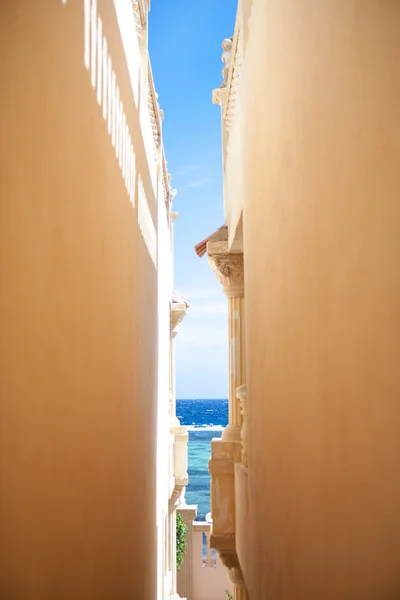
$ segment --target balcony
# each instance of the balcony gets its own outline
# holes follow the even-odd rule
[[[228,578],[228,572],[220,560],[217,553],[210,547],[211,524],[205,521],[199,522],[193,521],[197,511],[197,506],[183,506],[178,508],[188,528],[187,537],[187,551],[180,571],[178,575],[178,592],[180,596],[190,600],[228,600],[227,590],[232,594],[233,587]]]
[[[183,426],[176,426],[170,428],[171,434],[171,463],[173,466],[173,475],[170,487],[170,494],[171,502],[175,503],[179,501],[180,497],[184,491],[184,489],[188,483],[188,452],[187,448],[188,440],[188,435],[187,428]]]

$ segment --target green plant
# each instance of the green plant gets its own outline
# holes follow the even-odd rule
[[[177,570],[179,571],[182,565],[187,546],[187,533],[188,529],[180,513],[176,511],[176,558]]]
[[[225,592],[229,600],[233,600],[233,595],[227,590],[225,590]]]

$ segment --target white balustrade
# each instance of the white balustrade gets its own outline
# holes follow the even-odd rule
[[[183,595],[185,593],[187,600],[223,600],[226,596],[224,591],[229,590],[232,594],[232,585],[228,578],[228,572],[221,562],[216,552],[210,548],[210,534],[211,524],[207,522],[199,522],[195,521],[188,524],[189,531],[187,537],[188,542],[191,546],[188,550],[184,560],[190,557],[191,561],[191,565],[190,582],[185,578],[184,591],[180,583],[183,573],[178,575],[178,593]],[[182,568],[185,569],[185,561]]]

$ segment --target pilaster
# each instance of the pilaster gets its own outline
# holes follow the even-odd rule
[[[247,436],[244,430],[246,366],[245,339],[244,281],[243,254],[237,251],[229,251],[228,242],[208,242],[207,247],[208,261],[221,285],[228,300],[229,364],[229,420],[221,439],[212,440],[209,470],[212,477],[211,486],[211,503],[212,519],[211,546],[217,550],[221,560],[228,570],[230,579],[234,585],[234,600],[244,600],[248,598],[236,547],[235,464],[247,461]]]
[[[180,325],[187,313],[187,306],[185,302],[171,302],[170,319],[171,340],[170,353],[170,375],[169,408],[170,420],[171,426],[180,426],[179,420],[176,417],[176,405],[175,382],[175,354],[174,341],[179,331]]]
[[[180,491],[176,487],[169,501],[169,528],[170,534],[169,538],[170,546],[170,553],[172,577],[172,581],[171,583],[172,587],[170,596],[171,600],[179,598],[177,591],[177,579],[176,556],[176,512],[177,508],[181,502],[181,497],[184,492],[184,488]]]
[[[243,254],[239,252],[228,252],[228,242],[208,242],[207,247],[208,261],[223,289],[224,294],[228,299],[228,324],[229,346],[229,416],[228,425],[223,434],[223,439],[236,441],[240,442],[242,419],[240,404],[236,394],[236,389],[245,383],[246,362],[245,351],[244,302],[244,279]]]
[[[188,455],[187,448],[188,438],[187,427],[181,426],[176,414],[175,371],[175,354],[174,341],[179,330],[180,325],[187,312],[188,303],[177,301],[174,293],[175,299],[171,302],[170,317],[170,374],[169,397],[169,408],[170,430],[172,441],[172,458],[171,462],[172,476],[172,489],[169,502],[169,517],[170,545],[169,550],[172,572],[171,592],[169,600],[179,600],[176,561],[176,513],[177,507],[181,505],[184,500],[185,487],[188,482]]]

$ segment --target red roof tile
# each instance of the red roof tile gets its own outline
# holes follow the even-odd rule
[[[199,243],[194,247],[196,253],[200,258],[206,253],[207,245],[208,241],[224,241],[227,237],[227,226],[223,225],[216,231],[205,239]]]
[[[190,307],[190,304],[183,298],[178,294],[175,292],[173,292],[172,295],[172,303],[175,304],[185,304],[187,309]]]

